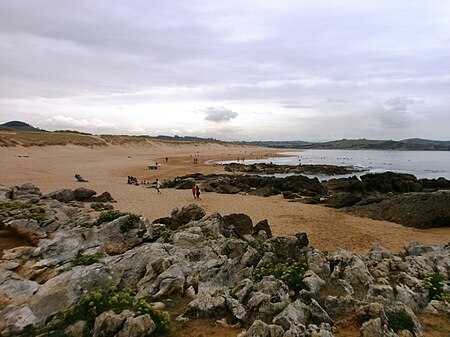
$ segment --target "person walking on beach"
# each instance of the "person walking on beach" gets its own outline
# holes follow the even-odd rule
[[[196,198],[196,186],[195,184],[192,188],[192,193],[195,200]]]
[[[200,188],[198,184],[196,184],[196,199],[198,200],[202,200],[200,199],[200,195],[201,191]]]
[[[157,194],[161,194],[160,187],[161,189],[161,185],[158,179],[156,179],[155,184],[156,182],[156,187],[155,185],[157,192]]]

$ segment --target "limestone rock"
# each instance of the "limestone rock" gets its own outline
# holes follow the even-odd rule
[[[20,236],[24,237],[28,241],[34,244],[38,244],[40,240],[47,237],[47,233],[41,227],[36,220],[32,219],[19,219],[15,220],[12,220],[6,223],[6,227],[13,230]]]
[[[133,316],[132,312],[126,310],[119,314],[115,314],[112,310],[104,312],[97,317],[94,324],[93,331],[93,337],[105,337],[114,336],[119,333],[123,326],[125,321],[128,318]]]
[[[290,304],[279,314],[272,320],[272,323],[278,325],[282,326],[284,330],[289,330],[291,326],[297,324],[306,325],[309,318],[309,310],[307,306],[299,300],[297,300]]]
[[[259,337],[263,336],[268,337],[283,337],[284,333],[284,331],[282,327],[277,325],[271,325],[267,324],[260,320],[255,320],[254,322],[249,329],[245,332],[238,335],[238,337]]]
[[[181,209],[177,208],[172,210],[171,217],[173,221],[176,225],[177,227],[188,223],[191,221],[194,221],[199,220],[204,217],[206,213],[205,212],[198,204],[193,203],[182,207]]]

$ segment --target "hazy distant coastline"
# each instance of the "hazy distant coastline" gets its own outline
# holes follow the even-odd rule
[[[244,143],[267,147],[289,149],[337,149],[368,150],[398,150],[421,151],[450,151],[450,141],[439,141],[415,138],[397,141],[393,140],[380,140],[358,139],[345,139],[326,142],[287,141],[265,141],[243,142]]]
[[[231,143],[245,145],[254,145],[264,147],[286,149],[315,149],[368,150],[397,150],[420,151],[450,151],[450,141],[440,141],[417,138],[406,139],[397,141],[393,140],[346,139],[325,142],[291,141],[238,141],[228,142],[213,138],[208,138],[193,136],[179,136],[159,135],[154,137],[146,135],[135,136],[127,135],[95,135],[74,130],[60,130],[51,132],[38,128],[34,127],[27,123],[19,121],[12,121],[0,125],[0,131],[5,131],[0,137],[0,146],[9,146],[22,145],[26,146],[41,145],[63,145],[67,143],[75,143],[78,145],[106,145],[110,143],[144,142],[149,139],[165,141],[187,141],[218,142]],[[19,132],[19,136],[15,135],[14,137],[8,136],[8,131],[15,132]]]

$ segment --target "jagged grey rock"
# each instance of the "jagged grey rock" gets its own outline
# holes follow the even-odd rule
[[[33,219],[18,219],[16,220],[11,220],[6,223],[6,228],[10,229],[16,232],[20,236],[25,238],[34,244],[38,244],[40,240],[47,237],[47,234],[45,230],[43,230],[37,221]]]
[[[245,332],[238,335],[238,337],[259,337],[263,336],[268,337],[283,337],[284,333],[284,331],[282,327],[277,325],[271,325],[267,324],[260,320],[255,320],[249,329]]]
[[[284,330],[289,330],[292,325],[298,324],[305,325],[309,319],[309,311],[308,306],[299,300],[296,301],[288,305],[281,313],[274,317],[271,323],[282,326]]]
[[[182,225],[189,223],[191,221],[195,221],[199,220],[205,216],[205,211],[197,204],[192,203],[182,207],[183,208],[177,208],[173,209],[171,213],[171,217],[174,223],[174,227],[173,229],[177,228]]]
[[[405,247],[405,252],[398,254],[376,245],[365,257],[339,249],[330,255],[310,247],[306,233],[267,239],[263,234],[253,239],[248,233],[238,238],[231,225],[227,225],[219,213],[193,221],[177,228],[172,237],[173,243],[154,242],[160,231],[171,225],[151,224],[142,217],[135,226],[124,233],[119,229],[128,219],[124,217],[89,229],[79,225],[93,223],[89,215],[83,210],[47,197],[39,197],[39,191],[30,186],[23,188],[20,195],[25,196],[20,202],[32,203],[32,207],[45,211],[45,222],[35,224],[34,229],[48,236],[40,239],[37,247],[23,247],[3,251],[0,261],[0,266],[10,270],[0,269],[0,334],[7,337],[18,334],[28,325],[40,330],[59,310],[75,304],[86,289],[83,284],[88,282],[90,290],[103,289],[113,286],[128,287],[137,292],[136,298],[161,297],[168,296],[172,293],[192,298],[184,317],[233,317],[244,326],[250,326],[259,319],[267,326],[276,317],[285,328],[274,326],[265,330],[268,336],[286,330],[281,336],[331,336],[331,317],[355,316],[365,320],[365,334],[374,331],[384,336],[408,335],[407,331],[395,332],[389,329],[388,316],[396,312],[411,318],[414,337],[421,336],[421,327],[414,313],[428,312],[448,316],[450,309],[444,302],[433,301],[429,303],[427,291],[423,287],[423,274],[439,271],[448,283],[450,267],[449,246],[428,246],[412,243]],[[289,259],[307,263],[309,269],[304,276],[305,288],[297,295],[283,283],[271,275],[258,282],[253,280],[254,268],[285,262]],[[153,325],[144,317],[131,314],[122,320],[122,327],[116,334],[141,336],[143,332],[142,326]],[[287,308],[292,308],[294,295],[301,301],[308,304],[305,309],[306,321],[287,324]],[[87,266],[72,266],[77,251],[86,255],[103,252],[100,262]],[[330,294],[322,308],[317,297],[323,287],[325,292]],[[6,222],[13,221],[12,216],[20,216],[21,210],[15,210],[9,216],[6,211],[2,216]],[[448,285],[444,285],[444,291],[449,292]],[[14,186],[13,191],[22,189]]]

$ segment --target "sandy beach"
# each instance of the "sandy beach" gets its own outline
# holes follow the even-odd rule
[[[169,215],[172,209],[194,202],[198,202],[209,214],[217,212],[223,215],[234,213],[244,213],[250,216],[255,224],[260,220],[268,219],[274,235],[288,235],[300,232],[307,232],[311,246],[332,252],[340,247],[365,254],[376,243],[394,251],[401,251],[406,244],[414,240],[424,244],[445,244],[450,242],[450,228],[439,228],[420,230],[385,221],[378,221],[358,217],[320,205],[308,205],[290,202],[279,195],[267,198],[245,195],[230,195],[211,193],[203,193],[200,201],[195,201],[190,190],[162,189],[162,194],[157,195],[155,188],[127,185],[127,176],[131,175],[146,181],[164,180],[192,173],[224,173],[223,166],[206,164],[211,160],[221,160],[263,157],[276,153],[273,149],[218,143],[192,142],[181,143],[156,141],[145,145],[129,144],[88,147],[69,145],[64,146],[22,147],[0,147],[0,185],[18,185],[29,182],[34,184],[46,193],[65,188],[73,189],[83,187],[94,189],[98,194],[108,190],[117,202],[114,208],[143,215],[151,221],[157,218]],[[77,183],[74,178],[75,172],[86,178],[90,182]],[[159,170],[149,170],[148,165],[155,162],[161,163]],[[194,164],[193,158],[198,158],[198,164]]]

